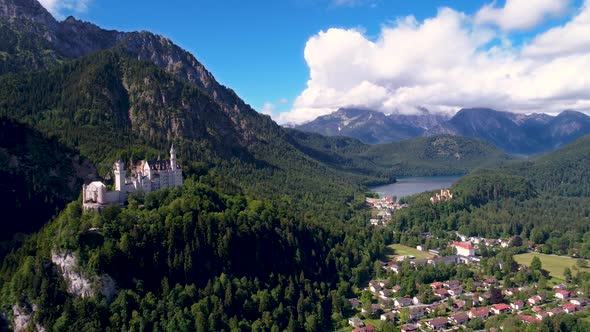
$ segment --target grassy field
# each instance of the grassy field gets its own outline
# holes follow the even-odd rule
[[[406,246],[399,244],[388,245],[388,250],[387,255],[389,259],[393,259],[397,256],[402,256],[409,255],[414,256],[418,259],[435,257],[434,255],[428,252],[422,251],[417,250],[417,249]]]
[[[575,270],[590,272],[590,268],[579,268],[576,264],[576,259],[570,257],[564,256],[558,256],[534,253],[527,253],[525,254],[515,255],[514,258],[517,263],[529,266],[534,256],[538,256],[541,261],[543,269],[548,271],[553,278],[560,282],[564,281],[564,268],[569,267],[575,275]]]

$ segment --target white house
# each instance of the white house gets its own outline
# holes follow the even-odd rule
[[[475,249],[470,243],[466,242],[454,242],[450,245],[457,250],[457,255],[466,257],[475,256]]]

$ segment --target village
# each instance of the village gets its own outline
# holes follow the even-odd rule
[[[455,254],[446,256],[434,256],[430,258],[417,258],[413,255],[400,255],[387,262],[379,262],[386,276],[406,274],[411,270],[419,270],[427,266],[439,267],[443,264],[457,266],[461,265],[474,272],[473,277],[466,280],[438,280],[422,285],[416,282],[415,289],[421,289],[414,297],[403,293],[403,287],[398,284],[392,284],[389,278],[371,280],[361,294],[361,298],[349,298],[350,309],[356,314],[348,318],[348,323],[353,332],[368,332],[377,330],[375,321],[395,323],[403,332],[420,331],[441,331],[468,328],[475,330],[483,330],[487,319],[501,315],[511,315],[524,324],[535,324],[548,316],[570,314],[587,310],[589,303],[587,294],[563,282],[550,287],[533,283],[506,287],[504,281],[483,273],[480,263],[481,257],[476,255],[476,248],[487,247],[491,250],[500,250],[511,246],[513,240],[508,241],[477,238],[470,238],[457,233],[457,238],[465,240],[448,243]],[[518,269],[530,269],[523,265],[519,265]]]

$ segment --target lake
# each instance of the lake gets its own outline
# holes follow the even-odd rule
[[[371,188],[371,191],[378,193],[381,197],[385,196],[390,197],[396,196],[398,200],[403,197],[408,196],[427,191],[431,191],[450,187],[462,176],[430,176],[428,177],[408,177],[398,178],[396,183],[375,187]]]

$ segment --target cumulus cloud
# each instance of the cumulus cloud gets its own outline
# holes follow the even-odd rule
[[[535,38],[531,44],[526,46],[523,50],[524,56],[552,56],[573,54],[580,53],[590,53],[590,0],[587,0],[578,14],[569,22],[562,26],[553,28]]]
[[[561,15],[568,6],[571,0],[506,0],[505,6],[501,8],[497,8],[494,2],[483,7],[475,16],[475,22],[478,24],[490,24],[495,25],[506,31],[517,30],[526,30],[535,27],[548,17]]]
[[[53,15],[58,18],[62,18],[66,13],[75,13],[86,12],[92,0],[39,0],[40,3]]]
[[[332,112],[341,107],[365,107],[388,113],[401,110],[409,112],[422,106],[435,111],[455,111],[462,107],[487,107],[518,112],[556,112],[566,109],[590,110],[590,48],[588,42],[587,18],[590,12],[587,4],[570,22],[539,35],[528,45],[515,47],[506,35],[474,23],[474,18],[449,8],[440,8],[436,16],[420,22],[411,16],[399,19],[393,24],[382,27],[379,37],[373,41],[360,31],[353,29],[331,29],[320,32],[308,40],[303,54],[311,72],[306,88],[296,99],[290,112],[280,114],[276,121],[283,123],[301,123]],[[582,40],[575,43],[571,38],[559,38],[576,30]]]

